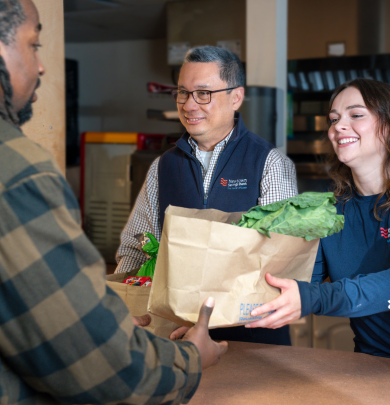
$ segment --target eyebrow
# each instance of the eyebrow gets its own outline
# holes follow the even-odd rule
[[[361,105],[355,104],[357,105],[352,105],[347,107],[347,110],[350,110],[356,108],[362,108],[367,109],[367,107],[363,105]],[[332,113],[337,113],[337,110],[335,109],[333,109],[329,112]]]

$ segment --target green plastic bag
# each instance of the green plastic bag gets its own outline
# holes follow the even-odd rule
[[[149,233],[143,233],[149,240],[142,246],[142,250],[151,258],[145,262],[141,267],[136,276],[139,277],[149,277],[153,280],[158,251],[159,249],[159,243],[153,235]]]

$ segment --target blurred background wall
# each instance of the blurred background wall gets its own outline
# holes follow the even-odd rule
[[[66,57],[78,61],[79,77],[79,132],[100,131],[166,133],[180,131],[180,124],[168,122],[162,123],[158,121],[147,119],[146,110],[151,109],[162,110],[167,108],[174,109],[176,105],[170,95],[147,93],[147,82],[171,83],[171,70],[168,66],[166,53],[167,45],[166,38],[150,40],[143,39],[130,41],[91,42],[83,43],[67,43],[65,49]]]

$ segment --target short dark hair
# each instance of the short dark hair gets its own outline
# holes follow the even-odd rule
[[[7,45],[9,45],[15,38],[17,28],[27,19],[22,6],[19,0],[0,0],[0,41]],[[10,80],[10,76],[5,64],[4,60],[0,54],[0,85],[3,90],[4,96],[4,101],[0,100],[0,117],[16,126],[19,124],[19,119],[13,108],[12,99],[13,92]]]
[[[184,59],[184,64],[187,63],[198,62],[205,63],[216,62],[220,69],[220,78],[227,83],[228,87],[245,87],[245,72],[239,57],[231,51],[215,46],[201,46],[190,49],[187,53]]]
[[[25,14],[22,6],[19,0],[0,0],[0,41],[7,45],[9,45],[15,37],[17,27],[21,25],[26,19],[26,15]]]

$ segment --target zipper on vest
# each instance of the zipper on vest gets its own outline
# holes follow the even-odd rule
[[[206,209],[207,207],[208,198],[209,192],[213,185],[217,170],[223,154],[224,154],[227,148],[227,145],[220,155],[216,164],[210,183],[209,188],[207,193],[205,193],[204,198],[203,205],[203,209]]]
[[[197,163],[200,175],[202,178],[202,174],[199,161],[191,154],[181,148],[180,149],[195,162]],[[208,193],[206,193],[204,194],[203,203],[203,208],[204,210],[207,206]],[[203,181],[201,183],[203,191],[204,193],[204,188]]]
[[[223,154],[225,153],[227,146],[225,148],[220,155],[216,164],[210,183],[208,191],[204,196],[204,209],[208,207],[205,206],[207,205],[208,195],[210,191],[213,186],[214,180],[215,179],[217,170]]]
[[[204,196],[203,207],[203,209],[206,209],[207,207],[207,202],[208,196],[207,192]]]

